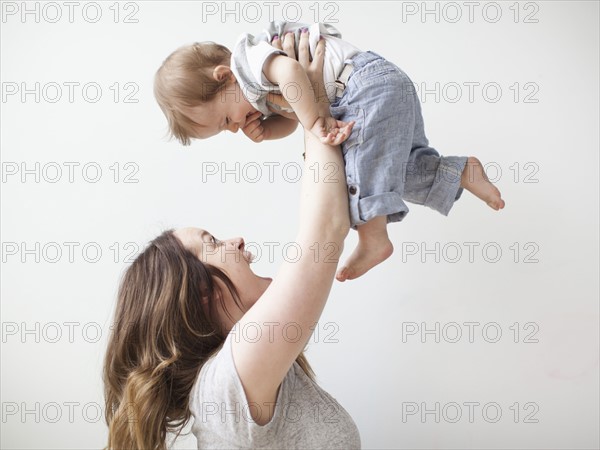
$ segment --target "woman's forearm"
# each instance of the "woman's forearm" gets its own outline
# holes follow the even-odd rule
[[[306,240],[323,244],[330,242],[341,246],[350,226],[344,164],[339,146],[332,147],[322,143],[312,133],[305,131],[305,144],[306,156],[301,190],[299,239]]]
[[[305,174],[303,181],[301,200],[300,225],[300,235],[319,233],[315,229],[311,230],[311,225],[319,225],[327,233],[341,232],[341,243],[349,231],[350,224],[345,167],[340,147],[323,144],[314,134],[305,129]],[[310,83],[318,114],[322,117],[330,117],[330,104],[327,96],[323,79],[322,64],[310,64],[305,70]],[[324,46],[319,45],[313,63],[323,60]],[[317,179],[323,183],[314,183]]]

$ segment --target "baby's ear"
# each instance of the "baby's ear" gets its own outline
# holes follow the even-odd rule
[[[223,65],[219,65],[214,68],[213,73],[213,77],[216,81],[221,82],[228,78],[235,80],[235,78],[229,66]]]

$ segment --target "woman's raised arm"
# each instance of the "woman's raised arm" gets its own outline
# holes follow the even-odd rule
[[[269,287],[237,324],[236,338],[231,341],[234,361],[248,400],[261,406],[269,402],[275,402],[280,384],[296,358],[306,345],[326,303],[334,278],[337,266],[350,225],[343,158],[339,147],[325,145],[309,132],[305,131],[306,156],[302,179],[300,207],[300,222],[296,242],[301,252],[298,261],[285,261]],[[302,36],[299,48],[299,59],[311,74],[322,82],[322,71],[324,51],[324,40],[319,43],[312,62],[308,58],[308,33]],[[261,328],[261,335],[257,340],[247,341],[240,332],[248,323]],[[259,424],[263,425],[271,420],[262,413]],[[328,111],[328,104],[324,103],[323,111]],[[352,130],[350,126],[342,131],[348,133]],[[300,339],[294,338],[297,330],[300,334]],[[288,325],[294,328],[286,328],[287,334],[282,331]]]

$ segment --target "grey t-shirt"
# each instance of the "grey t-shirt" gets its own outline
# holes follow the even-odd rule
[[[221,349],[204,364],[191,391],[190,410],[195,419],[191,430],[198,440],[198,449],[267,448],[278,449],[296,448],[309,449],[355,449],[361,446],[358,428],[346,410],[330,395],[309,378],[295,361],[278,389],[276,403],[248,404],[242,384],[235,367],[231,349],[231,340],[238,338],[234,333],[229,333]],[[265,414],[270,409],[274,411],[271,421],[263,426],[257,424],[252,418],[250,410]]]

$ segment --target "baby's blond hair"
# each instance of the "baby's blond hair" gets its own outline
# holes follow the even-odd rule
[[[227,80],[217,81],[213,78],[213,69],[219,65],[230,65],[231,51],[224,46],[211,42],[202,42],[180,47],[168,56],[156,73],[154,81],[154,96],[167,119],[171,136],[176,138],[184,145],[189,145],[195,134],[196,124],[180,110],[182,106],[193,107],[213,100],[220,91],[225,87]]]

